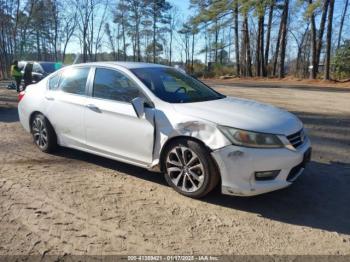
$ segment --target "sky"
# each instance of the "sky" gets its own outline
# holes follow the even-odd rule
[[[169,0],[170,3],[177,6],[180,10],[183,15],[187,18],[190,14],[190,10],[191,11],[189,8],[190,4],[190,0]]]

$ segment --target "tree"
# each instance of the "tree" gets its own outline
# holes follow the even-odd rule
[[[333,15],[334,9],[334,0],[329,0],[329,9],[327,25],[327,29],[326,46],[326,59],[325,66],[324,79],[326,80],[330,80],[330,68],[331,52],[332,32]]]
[[[316,75],[318,73],[318,69],[320,61],[320,57],[323,43],[323,38],[325,26],[326,18],[328,10],[329,2],[329,0],[325,0],[323,1],[322,14],[320,24],[319,33],[317,43],[315,65],[314,64],[315,69],[314,70]]]
[[[121,32],[119,32],[118,39],[120,35],[121,36],[123,45],[123,60],[126,61],[127,59],[127,45],[128,47],[126,40],[126,33],[128,26],[127,17],[128,19],[128,7],[124,0],[122,0],[118,3],[117,8],[117,9],[114,13],[114,20],[113,22],[121,26],[120,27]]]
[[[265,63],[265,67],[266,69],[269,61],[269,60],[270,42],[272,26],[272,22],[274,10],[275,4],[275,0],[272,0],[269,7],[269,12],[267,28],[266,42],[265,53],[265,57],[264,59]],[[266,70],[266,75],[264,76],[267,76],[267,72]]]
[[[141,21],[142,19],[145,6],[145,2],[144,1],[134,0],[127,0],[127,5],[130,11],[129,19],[130,23],[130,33],[132,37],[134,40],[134,60],[141,61],[141,36],[140,31]]]
[[[317,42],[316,38],[317,36],[316,27],[314,10],[315,6],[312,1],[313,0],[309,0],[309,6],[311,29],[311,34],[312,58],[312,63],[311,76],[309,76],[313,79],[315,79],[317,74]]]
[[[338,78],[343,79],[341,78],[346,78],[350,79],[350,62],[349,64],[350,58],[350,40],[346,40],[343,45],[342,45],[338,48],[337,49],[336,54],[334,59],[335,73]]]
[[[193,74],[194,68],[194,58],[195,42],[195,34],[196,36],[199,32],[199,30],[194,24],[194,27],[193,25],[191,29],[192,41],[192,47],[191,64],[191,71]]]
[[[145,0],[146,2],[146,6],[145,10],[147,14],[151,17],[152,21],[153,33],[153,39],[152,43],[153,47],[153,63],[156,63],[157,51],[157,46],[156,35],[157,37],[159,23],[164,25],[168,23],[168,16],[166,16],[166,14],[171,8],[171,7],[170,3],[165,0]]]
[[[174,33],[176,30],[178,22],[179,10],[176,6],[172,6],[171,10],[170,8],[168,23],[169,27],[169,64],[171,67],[172,63],[173,47],[173,43]]]
[[[281,22],[282,24],[282,32],[280,41],[281,41],[280,65],[279,76],[279,78],[283,78],[285,75],[285,57],[287,41],[287,32],[288,20],[289,4],[289,0],[285,0],[284,2],[284,6],[282,16]]]
[[[191,27],[188,23],[184,23],[186,24],[183,24],[181,29],[178,32],[182,37],[183,42],[185,51],[185,65],[187,66],[189,62],[190,52],[190,43]]]
[[[64,64],[66,53],[67,47],[76,29],[77,25],[77,14],[78,16],[76,9],[74,9],[69,12],[66,11],[64,16],[61,19],[62,29],[61,33],[61,37],[63,44],[62,57],[62,61]]]
[[[345,0],[344,8],[342,13],[340,25],[339,30],[338,37],[337,48],[339,48],[341,43],[343,29],[345,18],[349,4],[349,0]]]
[[[239,76],[240,76],[240,63],[239,46],[239,33],[238,18],[239,14],[238,7],[238,1],[234,1],[234,27],[235,43],[235,47],[236,65],[236,75]]]
[[[248,17],[250,9],[253,5],[248,1],[243,1],[241,5],[241,11],[243,18],[242,32],[243,34],[242,55],[242,59],[245,65],[241,70],[242,70],[242,75],[251,77],[253,76],[252,71],[251,47],[250,44],[250,33],[248,21]]]
[[[87,54],[88,56],[88,50],[89,26],[91,18],[93,15],[93,11],[95,6],[95,2],[92,0],[75,0],[75,7],[78,11],[78,27],[81,33],[82,52],[83,54],[83,62],[86,62],[88,59]]]
[[[256,48],[256,75],[259,76],[266,76],[266,71],[264,59],[264,22],[266,6],[266,2],[264,1],[258,1],[255,5],[255,11],[258,18],[258,30]]]

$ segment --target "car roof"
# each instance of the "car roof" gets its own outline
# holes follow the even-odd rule
[[[48,61],[40,61],[26,60],[20,60],[22,61],[18,61],[18,63],[40,63],[38,64],[43,63],[53,63],[54,64],[58,62]]]
[[[148,68],[152,67],[161,68],[168,68],[168,66],[161,65],[157,64],[140,62],[121,62],[115,61],[111,62],[110,61],[106,62],[91,62],[87,63],[75,64],[76,65],[96,66],[105,66],[107,65],[112,66],[114,65],[123,67],[128,69],[143,68]]]

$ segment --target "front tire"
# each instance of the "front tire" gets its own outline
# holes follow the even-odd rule
[[[163,161],[163,165],[165,174],[165,178],[168,184],[174,188],[179,193],[192,198],[199,198],[203,197],[211,191],[218,184],[219,176],[216,166],[210,155],[209,150],[196,141],[184,139],[180,139],[170,142],[165,151],[165,156]]]
[[[56,149],[57,145],[57,140],[55,132],[52,126],[46,117],[39,113],[35,115],[32,119],[31,124],[31,131],[33,138],[34,142],[40,150],[46,153],[50,153],[54,151]]]

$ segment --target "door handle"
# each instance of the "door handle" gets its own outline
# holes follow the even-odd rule
[[[88,104],[86,107],[95,112],[99,112],[100,114],[101,111],[96,105],[92,104]]]
[[[46,100],[52,101],[55,100],[54,97],[49,96],[45,96]]]

